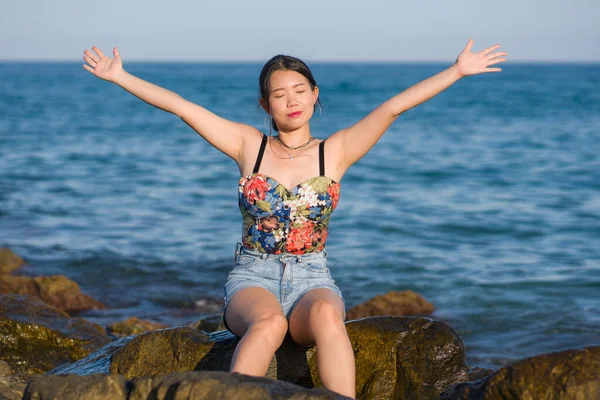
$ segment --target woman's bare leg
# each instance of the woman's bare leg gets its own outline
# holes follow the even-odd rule
[[[226,309],[226,318],[228,326],[234,333],[242,338],[239,342],[234,353],[231,365],[230,372],[237,372],[254,376],[265,376],[273,356],[284,340],[288,327],[287,321],[275,296],[265,288],[250,287],[241,290],[232,297]]]
[[[316,345],[317,364],[320,378],[326,388],[348,397],[355,398],[355,362],[354,353],[343,319],[343,302],[339,296],[330,289],[321,288],[311,290],[302,297],[291,314],[289,326],[291,336],[297,343],[307,346]]]

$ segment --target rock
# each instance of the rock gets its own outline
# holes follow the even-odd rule
[[[226,329],[223,322],[221,314],[208,317],[201,320],[196,323],[189,325],[190,327],[201,330],[205,332],[213,332]]]
[[[451,385],[467,379],[468,368],[465,362],[464,346],[455,330],[449,324],[423,317],[371,317],[346,324],[356,356],[356,380],[357,396],[366,399],[389,399],[394,398],[405,399],[433,399]]]
[[[23,399],[65,399],[108,400],[126,400],[128,393],[124,377],[120,375],[92,375],[84,376],[69,375],[65,376],[43,376],[35,378],[27,385]]]
[[[169,326],[147,320],[143,320],[136,317],[132,317],[126,320],[115,322],[108,327],[107,331],[111,334],[115,336],[120,337],[132,335],[135,335],[149,331],[167,328]]]
[[[574,400],[585,399],[600,399],[600,346],[544,354],[521,360],[500,369],[491,375],[478,381],[462,383],[452,387],[442,394],[441,399],[448,400],[462,399],[467,400],[486,399],[484,400],[517,399]]]
[[[224,302],[222,297],[218,298],[207,296],[194,301],[194,311],[208,314],[211,313],[216,313],[222,311]]]
[[[468,379],[469,369],[465,362],[464,347],[456,332],[448,324],[428,318],[406,317],[376,317],[347,322],[346,326],[356,357],[356,381],[357,395],[361,398],[397,398],[428,399],[433,398],[451,385]],[[167,373],[197,370],[228,371],[238,339],[226,331],[207,333],[187,327],[179,327],[145,333],[134,337],[120,339],[120,344],[114,343],[73,364],[67,364],[54,369],[49,374],[74,374],[103,373],[122,374],[128,379],[144,376],[155,376]],[[280,380],[310,388],[322,386],[318,376],[315,347],[309,348],[295,344],[288,336],[273,358],[266,377]]]
[[[96,349],[110,342],[110,340],[101,326],[78,318],[71,318],[65,313],[33,297],[18,295],[0,295],[0,358],[8,363],[15,373],[29,374],[47,371],[61,364],[74,361],[86,356]]]
[[[425,300],[422,296],[415,292],[408,290],[401,292],[392,291],[383,295],[379,295],[364,303],[356,306],[347,311],[347,320],[351,320],[374,316],[413,316],[431,314],[434,310],[433,305]]]
[[[0,400],[21,400],[23,396],[27,383],[27,377],[19,375],[12,376],[0,376]]]
[[[5,376],[9,376],[13,374],[13,372],[11,368],[6,361],[0,360],[0,377]]]
[[[6,275],[0,275],[0,294],[16,294],[34,296],[39,298],[45,302],[63,311],[70,313],[96,308],[106,308],[103,304],[87,295],[81,293],[79,285],[75,282],[66,277],[61,275],[30,277]]]
[[[27,386],[24,399],[84,399],[89,400],[118,399],[141,400],[152,399],[156,400],[189,399],[207,400],[222,399],[267,400],[271,399],[284,400],[321,400],[330,399],[341,400],[349,398],[325,389],[308,389],[288,383],[261,377],[255,377],[234,373],[210,371],[201,371],[197,372],[177,372],[155,377],[141,377],[127,383],[122,375],[109,375],[97,374],[85,376],[69,375],[61,375],[37,377]]]
[[[132,389],[129,400],[144,400],[152,398],[158,400],[183,399],[196,399],[200,400],[225,399],[264,400],[276,399],[305,400],[345,399],[349,398],[323,388],[309,389],[285,382],[262,377],[255,377],[234,373],[211,371],[203,371],[199,372],[178,372],[156,377],[147,377],[137,378],[132,381]]]
[[[22,380],[19,376],[13,376],[13,372],[9,365],[4,361],[0,361],[0,400],[14,400],[21,399],[26,385],[23,378]]]
[[[0,275],[9,273],[17,269],[21,266],[25,264],[25,261],[19,256],[13,252],[8,248],[0,248]]]

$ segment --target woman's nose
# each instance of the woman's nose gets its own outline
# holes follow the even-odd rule
[[[297,98],[296,93],[290,93],[287,98],[287,106],[289,107],[297,105]]]

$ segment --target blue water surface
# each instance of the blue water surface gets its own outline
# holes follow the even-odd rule
[[[350,307],[387,291],[416,290],[437,307],[432,317],[449,322],[464,340],[470,365],[494,368],[538,353],[600,344],[600,65],[552,64],[506,64],[502,73],[467,77],[433,99],[401,115],[375,147],[347,172],[341,183],[341,200],[331,220],[328,244],[330,268]],[[0,72],[0,246],[10,247],[30,262],[20,272],[29,275],[63,274],[77,281],[84,291],[108,305],[108,310],[84,312],[82,316],[104,325],[133,315],[172,325],[192,322],[210,313],[200,305],[222,300],[223,288],[242,229],[236,194],[239,172],[235,163],[207,143],[179,118],[146,104],[120,88],[92,76],[77,63],[1,63]],[[312,134],[321,139],[356,122],[383,101],[448,66],[440,64],[316,64],[311,66],[320,87],[323,112],[312,120]],[[260,64],[220,64],[126,63],[125,68],[135,75],[172,90],[222,116],[268,131],[264,114],[257,105]]]

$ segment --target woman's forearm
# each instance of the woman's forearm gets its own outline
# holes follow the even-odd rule
[[[456,63],[449,68],[437,74],[414,85],[387,101],[387,107],[392,113],[394,118],[406,111],[426,101],[440,93],[461,78]]]
[[[178,94],[141,79],[123,70],[113,82],[135,96],[149,104],[166,111],[177,114],[178,105],[181,105],[185,100]]]

